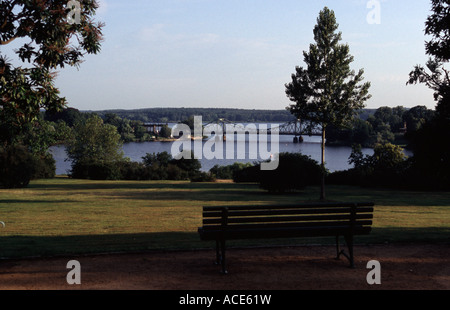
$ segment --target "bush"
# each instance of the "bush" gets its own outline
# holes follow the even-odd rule
[[[176,166],[187,173],[187,178],[190,179],[194,177],[199,173],[201,168],[201,164],[199,160],[198,159],[193,157],[193,153],[191,159],[180,158],[179,160],[173,159],[169,163]]]
[[[199,172],[198,174],[194,175],[191,179],[192,182],[215,182],[216,180],[215,176],[211,173],[205,172]]]
[[[0,149],[0,185],[7,188],[17,188],[26,187],[32,179],[41,179],[52,178],[55,176],[56,166],[54,158],[51,154],[40,155],[36,155],[29,151],[28,147],[21,145],[15,145],[9,146]]]
[[[241,182],[255,180],[259,183],[261,188],[268,190],[270,192],[283,192],[299,190],[309,185],[316,185],[320,183],[321,177],[321,168],[317,161],[314,160],[307,156],[297,153],[281,153],[279,156],[279,165],[277,169],[264,171],[260,170],[260,166],[258,165],[244,169],[237,175],[237,179]]]
[[[188,172],[182,169],[176,165],[172,164],[167,164],[169,165],[165,168],[161,168],[164,169],[165,169],[166,177],[163,179],[174,180],[184,180],[189,179]]]
[[[337,184],[369,186],[394,187],[398,188],[402,187],[407,188],[411,183],[411,160],[407,160],[402,149],[398,146],[388,143],[384,144],[377,144],[374,149],[374,154],[371,156],[367,155],[363,156],[359,145],[354,147],[349,159],[349,163],[354,164],[354,168],[344,171],[335,172],[329,175],[327,179],[327,183]]]
[[[155,154],[151,154],[147,153],[144,157],[142,157],[144,165],[150,170],[152,176],[151,179],[170,180],[182,180],[191,179],[197,176],[200,172],[201,164],[199,160],[191,153],[191,159],[187,159],[183,158],[177,160],[172,157],[168,152],[165,151],[160,153]]]
[[[210,169],[210,173],[214,175],[216,178],[221,179],[234,179],[239,172],[246,168],[254,166],[250,163],[241,163],[237,162],[231,165],[223,166],[216,165]]]
[[[26,187],[29,183],[36,171],[37,162],[36,157],[32,155],[26,147],[21,145],[16,145],[12,146],[8,146],[0,149],[0,185],[7,188],[19,188]]]
[[[77,179],[107,180],[118,180],[122,178],[120,166],[117,162],[103,162],[105,163],[97,162],[86,162],[88,163],[81,162],[77,162],[72,165],[72,170],[71,177]]]
[[[149,180],[150,178],[150,172],[148,168],[142,163],[129,161],[122,161],[118,163],[118,165],[120,172],[120,179],[127,180]]]
[[[42,156],[36,156],[35,159],[35,170],[32,179],[45,179],[54,178],[56,174],[56,162],[51,154],[46,154]]]
[[[175,160],[166,152],[155,154],[147,154],[143,158],[142,163],[125,160],[110,162],[82,162],[78,161],[72,164],[72,170],[71,177],[78,179],[109,180],[187,180],[191,179],[200,180],[212,180],[207,175],[203,175],[200,171],[201,165],[198,159],[185,159]]]
[[[234,171],[233,176],[233,181],[237,183],[248,183],[259,182],[260,165],[252,165],[239,170]]]

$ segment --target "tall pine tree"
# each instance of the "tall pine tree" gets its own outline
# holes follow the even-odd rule
[[[296,66],[296,71],[292,76],[292,82],[286,84],[286,96],[295,103],[288,107],[289,111],[302,121],[306,121],[312,126],[320,126],[322,133],[322,154],[321,158],[322,172],[322,182],[320,198],[325,200],[325,146],[326,130],[328,126],[341,127],[348,125],[356,112],[364,106],[364,102],[371,97],[369,93],[370,83],[361,84],[364,71],[360,69],[357,73],[349,68],[354,59],[349,53],[349,45],[340,43],[342,36],[338,30],[338,25],[333,11],[326,7],[320,12],[314,31],[315,44],[310,45],[309,52],[303,51],[306,68]]]

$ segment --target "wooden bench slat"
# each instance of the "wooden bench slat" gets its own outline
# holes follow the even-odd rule
[[[231,211],[232,210],[243,210],[266,209],[281,209],[304,208],[318,208],[341,207],[355,207],[353,206],[362,207],[373,207],[374,203],[369,202],[365,203],[347,203],[319,203],[299,204],[295,204],[285,205],[281,204],[277,205],[258,205],[226,206],[207,206],[203,207],[203,211],[221,211],[224,207]]]
[[[267,217],[250,217],[236,218],[232,217],[227,219],[227,224],[234,223],[245,223],[278,222],[291,222],[314,221],[328,221],[337,220],[348,221],[352,218],[350,214],[339,214],[335,215],[322,215],[300,216],[289,216]],[[222,223],[222,218],[214,218],[210,219],[204,219],[202,224],[217,224]],[[368,219],[372,218],[373,214],[356,214],[354,219]]]
[[[346,213],[350,213],[352,210],[352,208],[344,207],[346,208],[335,208],[307,209],[303,209],[295,208],[297,209],[279,210],[266,210],[256,209],[241,211],[228,210],[228,217],[233,217],[258,216],[281,215],[286,215],[293,214],[291,215],[302,214],[325,214]],[[209,218],[222,217],[222,212],[215,211],[211,212],[203,212],[203,217]],[[373,212],[373,207],[360,207],[356,209],[356,213],[368,213]]]
[[[318,221],[320,222],[286,223],[273,223],[241,224],[236,224],[225,226],[231,229],[255,229],[278,228],[276,227],[285,228],[300,228],[305,227],[338,226],[344,226],[348,227],[348,223],[346,226],[342,221],[334,222],[330,222]],[[225,229],[224,226],[218,225],[209,225],[201,227],[204,231],[223,230]],[[359,227],[372,225],[372,220],[359,220],[354,223],[355,227]]]
[[[301,237],[318,236],[316,237],[343,235],[348,233],[348,228],[344,226],[330,227],[325,226],[321,227],[317,227],[314,229],[309,228],[297,229],[287,229],[277,228],[261,230],[253,229],[248,229],[224,231],[216,231],[205,234],[200,233],[202,240],[215,240],[218,238],[224,238],[228,240],[253,239],[258,238],[270,239],[271,238],[285,238],[287,237],[292,238]],[[361,235],[369,234],[371,230],[371,227],[357,227],[354,233]]]

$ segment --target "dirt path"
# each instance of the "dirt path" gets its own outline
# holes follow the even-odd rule
[[[228,251],[229,274],[225,276],[219,274],[219,267],[212,264],[215,255],[214,251],[162,252],[138,254],[122,254],[22,260],[0,261],[0,290],[7,290],[311,290],[364,290],[368,289],[397,290],[450,290],[450,245],[378,245],[376,246],[355,246],[356,269],[350,269],[345,257],[338,261],[334,260],[334,247],[324,246],[313,246],[243,249],[232,249]],[[81,285],[69,285],[65,279],[70,269],[66,268],[68,261],[73,259],[78,260],[81,266]],[[365,266],[369,260],[378,260],[381,265],[381,285],[368,285],[366,277],[370,270]]]

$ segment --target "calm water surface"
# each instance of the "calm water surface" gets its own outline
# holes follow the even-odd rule
[[[258,160],[264,160],[267,158],[250,158],[249,149],[257,150],[258,143],[247,136],[246,141],[237,139],[234,145],[235,158],[227,159],[219,159],[215,158],[210,160],[204,158],[200,159],[203,171],[207,171],[215,165],[229,165],[238,162],[254,162]],[[320,162],[321,154],[320,137],[312,136],[313,137],[304,136],[304,142],[295,144],[293,141],[294,136],[284,135],[279,135],[279,152],[301,153],[308,156]],[[123,149],[125,157],[129,157],[132,161],[142,161],[142,157],[149,153],[171,152],[173,142],[144,142],[140,143],[127,143],[123,145]],[[348,163],[348,159],[351,153],[351,147],[339,146],[327,146],[325,151],[326,159],[326,167],[331,171],[345,170],[352,167]],[[56,174],[67,174],[70,169],[70,163],[67,159],[66,150],[64,146],[53,146],[50,150],[56,161]],[[364,154],[373,154],[373,150],[368,148],[362,150]],[[223,145],[223,158],[226,158],[226,141]],[[213,151],[215,151],[210,142],[206,147]],[[270,139],[267,145],[267,150],[271,151]],[[205,146],[205,141],[203,141],[203,146]]]

